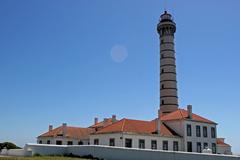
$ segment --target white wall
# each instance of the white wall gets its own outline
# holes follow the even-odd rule
[[[32,155],[36,154],[45,155],[63,155],[68,153],[67,150],[67,145],[54,145],[38,144],[26,144],[25,149],[32,152]]]
[[[231,150],[231,146],[223,146],[217,145],[217,153],[220,154],[224,154],[231,155],[232,154]]]
[[[109,146],[109,142],[110,138],[114,138],[115,140],[115,146],[120,147],[125,147],[125,139],[132,139],[132,148],[139,148],[139,140],[141,139],[145,140],[145,148],[147,149],[151,149],[151,142],[152,140],[156,140],[157,142],[157,148],[158,150],[162,150],[162,142],[164,141],[168,141],[168,150],[173,150],[173,141],[177,141],[179,145],[179,150],[181,150],[181,145],[182,141],[181,138],[163,137],[162,137],[158,135],[144,135],[125,133],[113,133],[111,134],[100,134],[90,135],[90,144],[94,145],[94,139],[99,139],[99,145]]]
[[[0,155],[11,156],[31,156],[32,154],[32,152],[30,151],[25,150],[27,149],[12,149],[8,150],[6,149],[2,149],[4,150],[0,151]]]
[[[184,147],[186,152],[187,150],[187,142],[190,141],[192,142],[192,150],[193,152],[197,152],[197,142],[200,142],[202,146],[202,150],[204,149],[203,147],[203,143],[208,143],[208,146],[211,150],[212,146],[212,143],[215,143],[216,145],[216,138],[211,138],[211,127],[215,127],[216,131],[216,135],[217,137],[217,132],[216,125],[214,124],[205,123],[197,122],[189,120],[185,120],[183,126],[184,124],[184,142],[185,146]],[[192,136],[187,136],[187,124],[190,124],[192,128]],[[201,137],[196,137],[196,125],[199,125],[200,127],[201,133]],[[203,137],[203,126],[206,126],[207,128],[208,134],[207,132],[208,137]]]
[[[68,154],[73,153],[71,154],[82,156],[87,155],[91,155],[95,157],[102,158],[109,160],[150,160],[148,159],[155,160],[209,160],[240,160],[240,157],[234,156],[233,156],[206,154],[191,153],[181,152],[166,151],[154,150],[149,150],[145,149],[143,150],[130,148],[132,149],[116,147],[100,146],[87,145],[85,146],[67,146],[45,145],[33,144],[29,144],[25,147],[29,150],[32,150],[33,154],[35,153],[39,153],[42,155],[49,155],[60,154],[60,153],[64,154]]]
[[[123,134],[119,133],[113,133],[111,134],[102,134],[90,135],[90,144],[93,145],[94,145],[94,139],[99,139],[99,145],[109,146],[109,140],[112,138],[116,139],[115,140],[115,146],[122,147],[123,147]]]
[[[95,157],[101,158],[109,160],[240,160],[240,157],[234,156],[215,155],[211,154],[190,153],[182,152],[165,151],[153,150],[147,150],[135,149],[111,147],[103,146],[79,146],[73,147],[75,146],[69,146],[68,148],[68,152],[73,154],[76,155],[92,155]]]
[[[82,156],[87,155],[91,155],[95,157],[102,158],[109,160],[150,160],[148,159],[155,160],[240,160],[240,156],[230,156],[222,155],[204,154],[193,153],[179,152],[168,151],[154,150],[149,150],[145,149],[143,150],[139,149],[114,147],[102,146],[85,145],[81,146],[68,146],[64,145],[60,146],[55,145],[33,144],[28,144],[24,147],[25,151],[32,152],[32,155],[38,153],[42,155],[59,155],[68,154],[73,153],[71,154]]]
[[[78,142],[81,141],[82,141],[84,145],[88,145],[89,141],[89,139],[76,139],[61,137],[38,137],[37,142],[38,144],[41,139],[42,143],[43,144],[47,144],[47,141],[50,140],[50,144],[56,144],[56,141],[62,141],[62,145],[67,145],[68,141],[72,141],[73,143],[73,145],[78,145]]]

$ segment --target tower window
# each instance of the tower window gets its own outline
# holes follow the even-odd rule
[[[164,58],[164,56],[165,55],[161,54],[161,58]]]
[[[164,40],[161,40],[161,43],[164,43]]]
[[[164,89],[164,84],[162,84],[161,87],[161,89]]]
[[[162,99],[161,104],[164,105],[164,100],[163,101]]]
[[[164,73],[164,69],[163,70],[162,68],[161,73]]]

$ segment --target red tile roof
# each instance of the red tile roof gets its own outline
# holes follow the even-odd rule
[[[108,118],[108,119],[105,120],[107,121],[102,121],[89,127],[90,128],[99,128],[107,126],[112,124],[113,123],[113,119],[112,118]]]
[[[123,118],[125,119],[123,119],[108,126],[96,132],[95,134],[114,133],[124,132],[129,133],[148,134],[155,134],[157,129],[156,128],[156,120],[150,121],[133,120]],[[178,135],[164,124],[162,124],[161,127],[161,136],[169,136],[171,137],[180,136]]]
[[[94,130],[89,128],[85,128],[73,127],[67,126],[66,129],[66,136],[67,138],[80,139],[88,139],[90,134],[94,132]],[[53,137],[62,136],[63,134],[63,126],[59,126],[61,127],[56,128],[41,135],[38,137]]]
[[[217,138],[217,144],[218,146],[222,146],[231,147],[229,144],[225,143],[223,138]]]
[[[168,114],[161,117],[161,120],[164,121],[179,120],[188,119],[188,111],[183,109],[179,109],[173,112]],[[202,117],[198,115],[193,113],[192,115],[192,119],[191,120],[199,122],[208,123],[216,124],[216,123],[212,121]]]

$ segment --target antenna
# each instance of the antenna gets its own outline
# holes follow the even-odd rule
[[[163,0],[164,13],[165,12],[167,11],[167,0]]]

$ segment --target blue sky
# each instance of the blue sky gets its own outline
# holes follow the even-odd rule
[[[240,19],[240,2],[236,0],[214,0],[210,1],[204,0],[199,1],[185,0],[178,1],[146,0],[74,0],[70,1],[56,0],[43,0],[39,1],[25,0],[21,1],[15,0],[0,0],[0,126],[0,141],[12,141],[21,146],[28,142],[35,142],[38,135],[48,129],[48,125],[52,124],[56,127],[64,122],[74,126],[87,126],[93,123],[93,117],[103,118],[116,114],[118,118],[128,118],[150,120],[156,117],[159,104],[159,42],[156,27],[160,14],[166,9],[172,13],[177,24],[176,45],[179,98],[180,105],[183,109],[188,104],[193,104],[193,111],[218,123],[218,137],[227,137],[227,142],[233,145],[233,152],[240,153],[240,140],[239,136],[240,128],[237,124],[240,120],[240,106],[239,102],[240,78],[240,48]],[[124,53],[123,58],[120,53]]]

